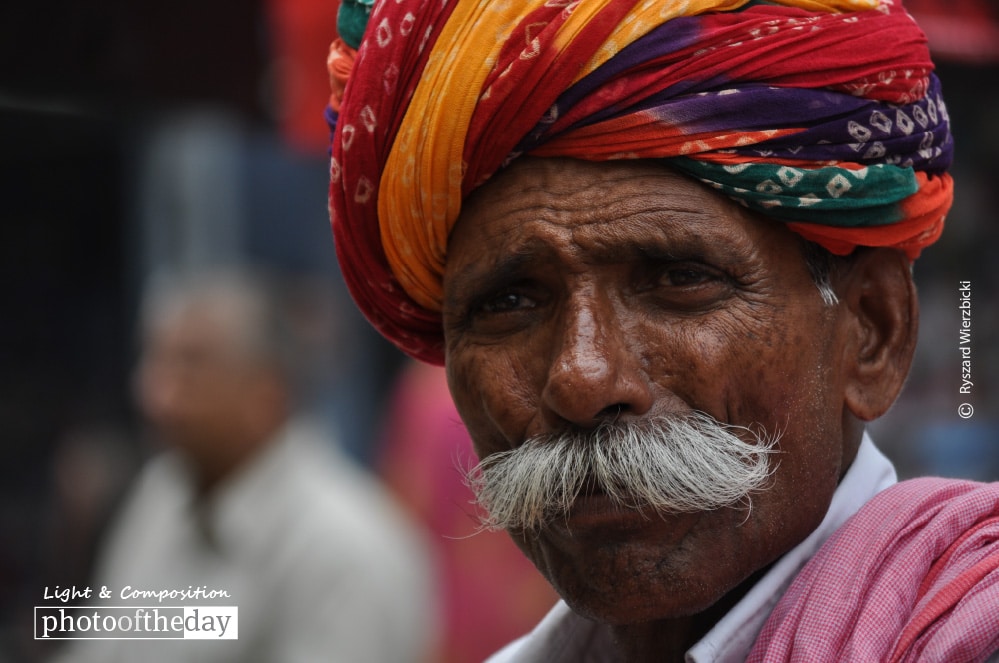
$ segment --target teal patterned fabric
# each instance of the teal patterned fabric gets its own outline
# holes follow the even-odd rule
[[[368,19],[375,0],[342,0],[338,13],[337,28],[338,34],[345,43],[352,48],[357,49],[361,42]]]

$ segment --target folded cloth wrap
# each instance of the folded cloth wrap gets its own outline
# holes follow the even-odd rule
[[[841,256],[860,246],[894,246],[913,259],[939,236],[952,199],[952,180],[947,173],[953,150],[947,113],[923,34],[897,0],[645,0],[518,0],[383,0],[371,8],[360,42],[356,26],[334,45],[330,58],[334,95],[326,115],[332,126],[329,204],[338,257],[348,288],[372,324],[407,354],[436,364],[444,361],[440,313],[447,240],[466,196],[519,155],[560,156],[591,160],[659,159]]]

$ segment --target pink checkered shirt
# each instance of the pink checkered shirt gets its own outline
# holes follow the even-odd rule
[[[798,575],[769,618],[748,659],[750,663],[803,662],[895,662],[953,663],[980,662],[999,650],[999,485],[932,478],[904,481],[880,493],[840,528]]]

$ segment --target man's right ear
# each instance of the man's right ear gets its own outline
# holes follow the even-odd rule
[[[905,255],[897,250],[885,248],[860,248],[840,277],[837,290],[842,306],[847,307],[848,327],[843,357],[846,378],[845,403],[850,412],[862,421],[870,421],[883,415],[895,401],[909,372],[918,334],[918,302],[911,274],[911,264]]]

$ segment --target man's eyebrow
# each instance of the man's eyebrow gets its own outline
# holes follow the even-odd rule
[[[459,300],[474,297],[477,293],[503,287],[522,277],[526,268],[544,257],[544,251],[530,242],[517,248],[501,258],[492,266],[484,267],[481,262],[472,262],[461,270],[452,278],[452,282],[457,287],[451,288],[444,302],[446,306],[456,305]]]

